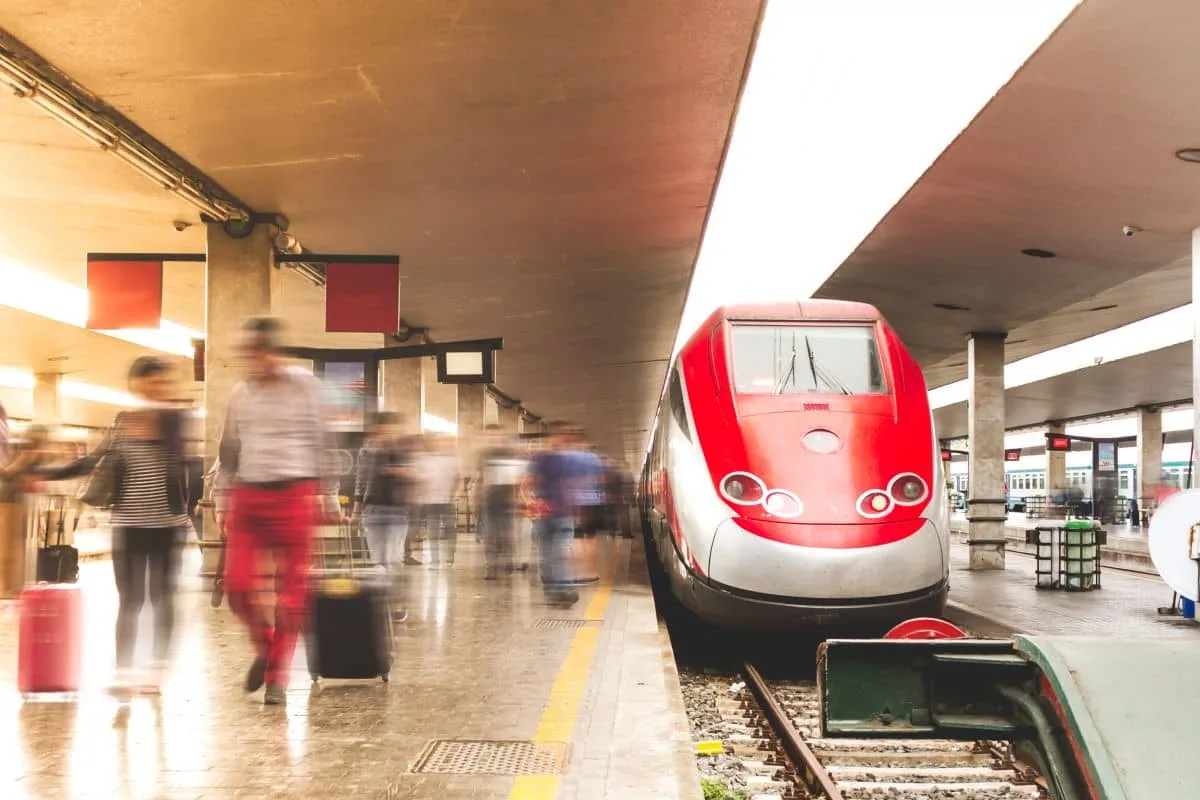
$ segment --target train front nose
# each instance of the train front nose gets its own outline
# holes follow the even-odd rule
[[[774,523],[767,536],[749,530],[740,520],[730,518],[719,525],[710,551],[707,576],[712,581],[735,590],[800,601],[809,600],[853,603],[861,599],[904,595],[937,586],[945,580],[944,554],[936,524],[925,519],[862,525],[809,525],[801,523]],[[843,546],[848,542],[865,542],[873,539],[883,543],[864,546]]]

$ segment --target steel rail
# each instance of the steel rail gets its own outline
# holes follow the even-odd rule
[[[781,745],[793,763],[806,787],[817,797],[829,800],[845,800],[831,777],[790,719],[787,713],[772,694],[761,674],[751,663],[745,663],[743,669],[746,684],[756,699],[768,723],[778,737]]]

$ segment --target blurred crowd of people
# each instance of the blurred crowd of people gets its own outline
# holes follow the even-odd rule
[[[365,538],[369,560],[386,577],[395,621],[406,619],[405,568],[454,566],[460,530],[472,530],[484,550],[483,579],[496,581],[534,566],[548,602],[572,605],[579,600],[578,585],[598,579],[592,539],[599,529],[630,536],[633,478],[598,455],[580,428],[563,423],[549,424],[539,437],[521,437],[491,425],[476,442],[420,430],[419,422],[385,410],[372,418],[355,462],[352,493],[346,499],[322,382],[310,371],[290,364],[284,354],[282,327],[274,318],[256,318],[243,325],[238,353],[246,374],[231,392],[208,488],[224,547],[218,578],[232,610],[247,628],[254,654],[244,685],[249,692],[266,686],[265,703],[282,704],[295,645],[305,627],[319,532],[332,528]],[[78,480],[78,494],[88,506],[109,512],[114,576],[118,597],[115,693],[158,692],[174,628],[174,604],[184,540],[200,521],[199,501],[204,492],[202,424],[198,416],[178,403],[178,374],[166,359],[143,357],[132,364],[127,377],[138,406],[120,413],[98,446],[86,453],[79,445],[55,443],[44,428],[30,425],[18,442],[9,436],[7,417],[0,408],[0,479],[5,488],[34,490],[45,481]],[[153,660],[148,668],[133,669],[138,620],[148,600],[154,616]],[[11,556],[0,565],[10,592],[29,579]],[[8,521],[8,539],[17,535]]]

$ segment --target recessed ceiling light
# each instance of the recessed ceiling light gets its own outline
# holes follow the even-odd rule
[[[1045,259],[1055,258],[1057,254],[1052,251],[1039,248],[1027,248],[1021,250],[1021,253],[1030,257]]]
[[[1182,161],[1193,163],[1200,163],[1200,148],[1184,148],[1176,151],[1175,156]]]
[[[968,307],[946,303],[934,303],[933,306],[940,309],[950,311],[970,311]]]
[[[1100,305],[1087,310],[1091,312],[1096,312],[1109,310],[1117,308],[1117,304],[1107,304],[1105,305]]]

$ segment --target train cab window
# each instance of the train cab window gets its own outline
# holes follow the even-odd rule
[[[670,380],[668,391],[668,400],[672,414],[676,422],[688,440],[691,441],[691,434],[685,407],[681,379],[678,369],[673,369]]]
[[[867,325],[774,325],[736,324],[732,330],[735,389],[739,393],[752,394],[817,393],[830,394],[885,394],[887,389],[874,328]]]

